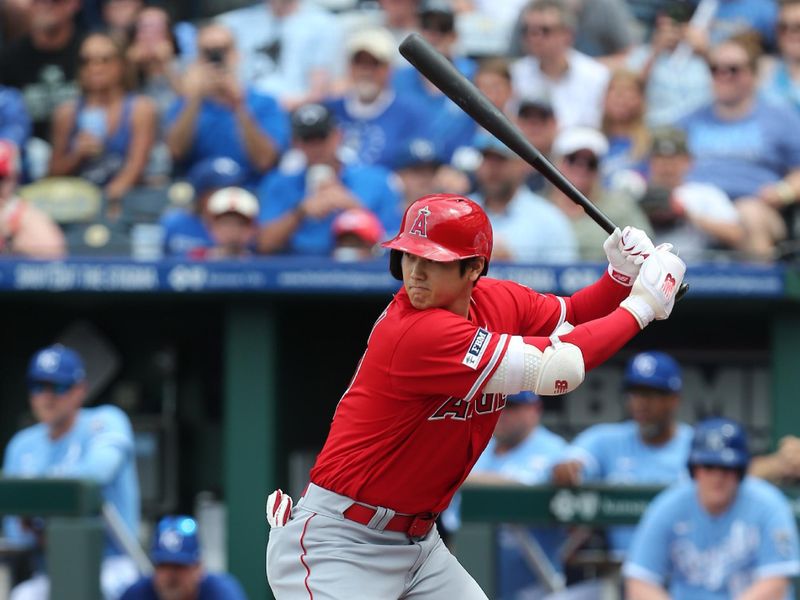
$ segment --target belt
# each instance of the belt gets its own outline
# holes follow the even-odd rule
[[[385,525],[381,530],[386,530],[405,533],[412,538],[418,538],[425,537],[433,526],[439,513],[433,513],[429,512],[415,515],[399,514],[395,514]],[[379,509],[361,504],[353,504],[343,512],[344,517],[348,519],[366,526],[375,518],[378,513]]]

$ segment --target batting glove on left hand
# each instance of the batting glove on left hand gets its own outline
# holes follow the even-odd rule
[[[642,263],[655,250],[654,245],[645,232],[640,229],[628,226],[622,232],[617,227],[603,244],[609,263],[608,271],[610,276],[622,285],[631,286],[638,275]]]
[[[277,489],[268,496],[266,504],[266,515],[269,525],[273,528],[283,527],[287,523],[291,516],[293,504],[292,498],[281,490]]]

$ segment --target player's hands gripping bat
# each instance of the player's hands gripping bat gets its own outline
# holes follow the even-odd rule
[[[628,226],[622,232],[617,227],[606,240],[603,245],[609,264],[608,271],[610,276],[623,285],[631,286],[639,273],[641,264],[655,249],[654,244],[643,230]]]
[[[667,319],[671,313],[676,299],[676,294],[683,280],[686,267],[683,261],[669,250],[666,246],[659,246],[644,261],[628,297],[619,304],[631,313],[642,329],[654,319],[659,320]]]

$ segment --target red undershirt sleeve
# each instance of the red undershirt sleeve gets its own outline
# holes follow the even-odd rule
[[[606,271],[596,282],[580,290],[571,296],[564,299],[566,304],[566,320],[574,325],[586,323],[607,315],[617,308],[622,300],[628,296],[631,288],[620,284],[610,277]]]
[[[578,325],[569,333],[558,337],[561,341],[573,344],[582,351],[586,372],[601,364],[612,356],[640,331],[640,327],[634,317],[626,309],[618,308],[609,314],[600,318]],[[549,337],[524,336],[524,342],[543,350],[552,343]]]

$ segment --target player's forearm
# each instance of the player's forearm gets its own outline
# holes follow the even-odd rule
[[[626,600],[670,600],[669,594],[661,587],[652,583],[636,579],[627,579],[625,585],[625,596]]]
[[[736,600],[783,600],[788,590],[788,579],[784,577],[770,577],[758,580],[743,592]]]
[[[565,299],[567,307],[567,314],[566,319],[569,323],[576,324],[584,323],[598,319],[607,315],[618,307],[620,302],[629,294],[631,288],[616,282],[605,270],[603,275],[594,283],[578,291],[570,297]]]
[[[102,485],[107,485],[112,481],[119,471],[125,461],[126,453],[120,448],[103,444],[96,446],[89,450],[84,459],[77,464],[74,469],[69,475],[73,475],[79,477],[85,477],[93,480]]]

